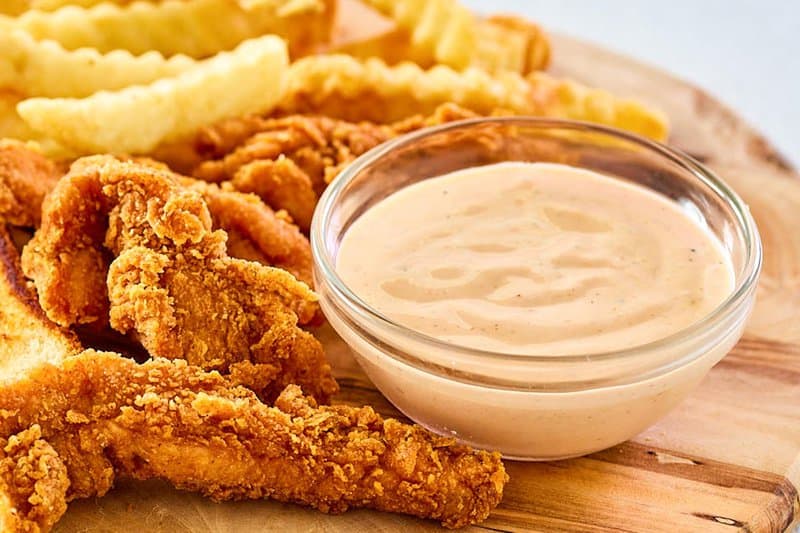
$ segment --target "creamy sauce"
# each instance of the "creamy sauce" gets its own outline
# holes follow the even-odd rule
[[[463,346],[516,354],[545,355],[597,353],[618,350],[661,339],[700,320],[723,302],[733,289],[734,277],[731,261],[719,241],[700,222],[671,201],[641,187],[585,170],[561,165],[537,163],[503,163],[463,170],[414,184],[389,196],[368,210],[346,232],[337,255],[337,272],[354,293],[385,316],[422,333]]]

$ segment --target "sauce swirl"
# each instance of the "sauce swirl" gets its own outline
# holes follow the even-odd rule
[[[507,353],[535,355],[589,354],[624,349],[661,339],[700,320],[722,303],[735,286],[732,262],[717,238],[678,204],[647,189],[591,171],[558,164],[507,162],[462,170],[416,183],[385,198],[357,219],[343,237],[337,259],[337,272],[354,293],[385,316],[411,329],[458,345]]]

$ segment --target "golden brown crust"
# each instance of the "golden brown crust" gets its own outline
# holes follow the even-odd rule
[[[76,337],[70,332],[61,329],[46,317],[36,298],[36,294],[26,281],[20,267],[19,254],[4,226],[0,223],[0,339],[0,382],[11,380],[43,362],[57,363],[65,357],[81,351],[82,347]]]
[[[351,507],[368,507],[436,519],[453,528],[483,520],[499,501],[507,478],[498,453],[477,452],[393,419],[384,420],[369,407],[317,407],[294,386],[288,387],[271,407],[260,402],[250,390],[232,386],[218,374],[204,372],[181,361],[154,360],[141,365],[118,356],[89,351],[64,361],[59,367],[43,367],[12,387],[0,387],[0,435],[10,435],[39,422],[41,431],[66,466],[71,484],[66,498],[88,497],[106,492],[117,474],[141,479],[162,478],[180,488],[198,491],[216,500],[268,498],[312,506],[325,512],[342,512]]]
[[[35,227],[39,225],[41,214],[41,205],[45,196],[55,185],[63,173],[56,165],[42,154],[21,142],[7,139],[0,139],[0,223],[5,222],[14,226],[27,227]]]
[[[303,231],[308,231],[319,195],[327,185],[342,169],[368,150],[389,139],[420,128],[478,116],[453,104],[440,105],[430,116],[416,115],[390,125],[380,125],[366,122],[354,123],[317,116],[295,115],[277,118],[250,116],[226,121],[202,130],[191,140],[164,148],[158,153],[173,167],[191,167],[188,172],[205,181],[222,184],[222,189],[253,193],[274,209],[285,210]],[[251,247],[232,233],[229,248],[234,256],[252,259]]]
[[[298,227],[291,214],[281,210],[276,212],[257,195],[252,195],[245,187],[241,192],[226,183],[221,187],[211,183],[182,176],[175,176],[182,186],[200,193],[208,207],[212,220],[212,230],[223,229],[227,235],[227,251],[231,257],[259,262],[265,265],[284,269],[311,287],[313,283],[312,274],[312,258],[308,239],[298,231]],[[171,168],[166,164],[147,157],[128,158],[128,160],[168,172]],[[281,197],[282,189],[276,193]],[[299,313],[303,318],[305,313]]]
[[[108,317],[113,328],[123,333],[133,332],[151,356],[182,358],[205,368],[227,371],[231,364],[244,361],[280,366],[280,375],[261,393],[272,398],[288,383],[300,383],[309,394],[324,402],[338,389],[318,341],[297,326],[298,316],[304,323],[313,320],[317,311],[316,297],[309,288],[283,270],[227,256],[225,232],[213,230],[209,206],[195,187],[187,187],[179,177],[157,165],[118,160],[107,155],[78,160],[45,202],[42,226],[23,252],[23,267],[36,284],[43,307],[52,319],[64,325],[96,322],[99,317]],[[275,243],[265,243],[262,249],[276,248],[282,241],[278,235]],[[254,228],[264,240],[269,232],[263,228]]]
[[[19,255],[4,225],[0,222],[0,340],[0,385],[15,382],[43,364],[59,364],[69,356],[80,352],[82,348],[76,337],[70,332],[62,330],[48,320],[38,303],[35,294],[24,278],[19,263]],[[0,435],[0,531],[48,531],[66,510],[66,492],[69,483],[65,467],[51,446],[41,439],[39,427],[34,425],[11,434]],[[6,404],[0,403],[0,412]]]
[[[29,428],[6,438],[0,437],[0,529],[9,532],[30,532],[49,531],[67,509],[66,495],[69,485],[66,467],[52,446],[41,438],[41,427],[35,424]]]
[[[199,134],[198,152],[205,151],[216,156],[213,160],[209,157],[192,170],[192,175],[206,181],[217,182],[231,180],[244,165],[259,160],[276,160],[282,155],[291,159],[309,176],[315,190],[318,194],[325,188],[327,178],[338,168],[350,162],[356,157],[391,137],[391,130],[385,127],[367,123],[355,124],[320,116],[290,116],[276,119],[263,119],[257,122],[246,118],[241,128],[233,128],[230,121],[218,128],[211,128]],[[224,132],[234,130],[235,144],[224,137]],[[207,142],[211,139],[217,139],[217,145],[210,149]],[[248,130],[250,135],[240,141],[242,133]]]
[[[314,210],[318,198],[310,177],[291,159],[281,155],[277,159],[259,160],[244,165],[235,173],[230,183],[230,189],[254,194],[262,199],[268,205],[285,210],[302,231],[307,233],[310,228]]]
[[[309,286],[313,286],[311,250],[308,240],[292,222],[293,220],[276,213],[257,196],[246,190],[239,192],[230,189],[224,190],[215,185],[195,180],[185,182],[189,188],[200,192],[211,213],[213,229],[223,229],[228,235],[228,250],[231,256],[260,262],[265,265],[284,269]]]

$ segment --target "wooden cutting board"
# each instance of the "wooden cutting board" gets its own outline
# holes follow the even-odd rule
[[[783,531],[800,518],[800,220],[800,178],[761,137],[732,112],[704,92],[661,71],[578,41],[555,35],[553,72],[660,106],[669,116],[674,126],[671,144],[687,151],[719,173],[748,201],[763,236],[765,259],[756,308],[745,336],[733,352],[717,365],[697,390],[672,414],[628,443],[584,458],[552,463],[506,462],[511,477],[502,504],[484,524],[469,531],[685,531],[754,532]],[[65,532],[138,531],[171,532],[321,531],[394,531],[402,529],[439,530],[437,524],[407,517],[368,511],[353,511],[340,516],[328,516],[296,506],[264,501],[215,504],[195,495],[177,491],[161,484],[124,482],[105,498],[74,502],[56,530]],[[320,331],[343,390],[337,401],[352,404],[372,404],[385,415],[400,415],[376,390],[352,359],[347,347],[328,329]]]

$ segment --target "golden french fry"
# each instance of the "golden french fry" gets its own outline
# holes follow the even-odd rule
[[[0,7],[0,13],[19,14],[25,11],[35,9],[35,10],[54,11],[66,6],[73,6],[86,8],[101,4],[105,4],[128,5],[140,0],[6,0]],[[317,0],[284,0],[281,10],[287,13],[293,11],[305,10],[309,7],[316,8]],[[275,0],[230,0],[237,3],[243,7],[248,8],[267,3],[275,4]],[[187,2],[192,0],[181,0]]]
[[[476,48],[470,65],[492,72],[507,70],[525,74],[546,68],[550,60],[550,44],[549,39],[545,33],[539,26],[519,17],[501,15],[497,15],[479,21],[476,27]]]
[[[194,57],[207,57],[219,51],[231,49],[244,40],[266,34],[275,34],[287,39],[293,54],[300,55],[310,52],[329,38],[334,16],[335,0],[252,0],[245,6],[236,0],[165,0],[160,2],[135,2],[122,6],[112,3],[101,3],[88,8],[69,5],[53,11],[31,10],[15,18],[7,17],[0,18],[0,31],[23,29],[37,39],[50,39],[58,41],[67,49],[90,47],[103,53],[122,48],[138,55],[153,50],[165,55],[184,54]]]
[[[16,106],[22,99],[19,95],[6,91],[0,91],[0,139],[9,138],[37,143],[41,151],[53,159],[66,159],[73,158],[75,154],[53,140],[34,131],[17,113]]]
[[[29,4],[30,0],[7,0],[0,3],[0,14],[13,15],[17,15],[25,11],[30,8]]]
[[[37,41],[24,31],[16,30],[8,32],[0,32],[0,88],[15,91],[26,96],[69,97],[84,97],[101,90],[114,90],[133,85],[150,83],[160,78],[174,76],[195,66],[198,62],[181,54],[166,60],[159,52],[150,52],[137,57],[122,49],[102,54],[92,49],[66,50],[56,41]]]
[[[150,151],[161,142],[175,139],[222,119],[252,113],[267,111],[280,100],[287,70],[288,59],[285,42],[274,35],[244,42],[232,52],[224,52],[173,78],[162,79],[145,86],[135,86],[113,92],[100,92],[83,99],[53,98],[34,98],[23,101],[17,107],[19,114],[35,132],[48,136],[67,147],[83,153],[121,152],[140,153]]]
[[[28,0],[29,5],[29,9],[33,9],[49,11],[53,11],[65,6],[71,5],[81,7],[91,7],[103,3],[112,3],[120,5],[125,5],[137,0],[63,0],[62,0]]]
[[[361,58],[378,57],[391,64],[403,60],[412,61],[426,68],[438,64],[445,64],[459,70],[469,67],[478,67],[491,72],[508,70],[524,74],[545,68],[549,61],[549,39],[539,27],[521,18],[510,16],[496,16],[485,19],[478,18],[456,0],[363,0],[369,5],[396,22],[397,30],[359,42],[347,43],[336,51],[346,52]]]
[[[460,70],[469,66],[472,55],[477,45],[475,28],[476,18],[472,12],[455,0],[364,0],[367,4],[396,22],[399,28],[407,32],[410,46],[410,59],[422,65],[444,64]]]
[[[344,43],[335,47],[332,52],[339,54],[346,54],[362,60],[373,58],[379,58],[389,65],[394,65],[408,60],[417,64],[425,64],[425,59],[416,55],[416,51],[411,45],[406,31],[398,28],[369,38]]]
[[[37,135],[19,116],[16,110],[16,106],[22,99],[18,94],[8,91],[0,91],[0,138],[12,138],[22,140],[33,140]]]
[[[635,101],[618,98],[605,91],[585,87],[572,81],[557,79],[543,73],[533,73],[527,78],[512,72],[488,73],[478,68],[469,68],[461,72],[442,65],[425,70],[413,63],[402,63],[391,67],[379,59],[361,61],[346,55],[321,55],[301,59],[292,65],[289,72],[286,95],[280,105],[281,110],[287,112],[315,112],[351,121],[368,120],[378,122],[391,122],[416,114],[431,114],[439,104],[450,102],[482,114],[488,114],[499,109],[522,114],[591,121],[624,129],[658,140],[666,139],[668,127],[664,114]]]

